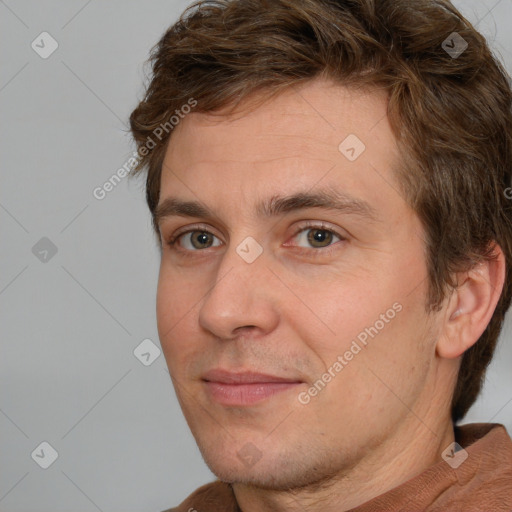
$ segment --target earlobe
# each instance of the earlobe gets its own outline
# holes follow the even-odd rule
[[[441,357],[451,359],[459,357],[475,343],[477,342],[491,320],[503,288],[505,276],[505,260],[503,252],[498,245],[494,245],[493,253],[495,258],[479,263],[469,271],[458,274],[458,285],[447,302],[441,333],[436,346],[436,352]]]

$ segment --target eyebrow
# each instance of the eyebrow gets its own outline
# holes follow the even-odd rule
[[[324,189],[313,192],[299,192],[289,196],[275,195],[256,204],[256,214],[261,217],[269,218],[308,208],[320,208],[357,216],[374,222],[378,221],[377,211],[367,202],[343,192],[336,191],[332,189]],[[166,197],[156,208],[154,214],[155,225],[160,225],[164,219],[172,216],[210,218],[217,217],[207,206],[197,201],[180,200],[174,197]]]

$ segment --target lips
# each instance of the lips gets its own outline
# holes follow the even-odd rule
[[[255,404],[271,397],[300,385],[303,381],[296,379],[248,371],[244,372],[231,372],[220,369],[216,369],[208,372],[202,377],[211,398],[220,404],[228,406],[245,406]]]
[[[231,372],[220,369],[216,369],[208,372],[203,376],[203,380],[219,383],[230,384],[244,384],[263,383],[302,382],[298,379],[281,377],[272,375],[248,371],[244,372]]]

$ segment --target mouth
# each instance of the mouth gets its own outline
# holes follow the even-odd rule
[[[296,387],[303,383],[298,379],[252,372],[232,372],[218,369],[212,370],[205,374],[202,379],[211,398],[222,405],[231,406],[248,406],[262,401],[275,395]]]

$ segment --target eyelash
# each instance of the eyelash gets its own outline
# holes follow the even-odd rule
[[[328,255],[338,248],[336,244],[347,240],[347,238],[320,221],[309,221],[300,226],[295,232],[291,238],[295,238],[301,232],[313,229],[325,231],[331,233],[341,239],[337,242],[333,242],[329,246],[321,248],[298,248],[304,253],[311,254],[314,256],[323,256]],[[186,253],[197,253],[205,251],[203,250],[197,250],[181,249],[176,244],[179,238],[187,234],[198,231],[207,233],[216,236],[202,225],[197,225],[185,231],[172,236],[167,242],[168,246],[173,250]]]

